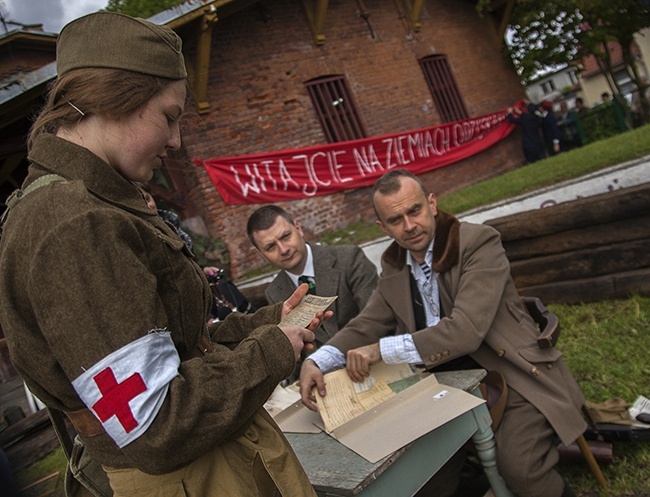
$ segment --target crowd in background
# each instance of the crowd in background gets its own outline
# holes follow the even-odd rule
[[[588,108],[581,97],[576,97],[571,108],[567,101],[562,101],[558,107],[546,100],[536,104],[528,100],[508,109],[507,119],[521,128],[522,144],[526,161],[531,163],[580,147],[585,144],[596,141],[645,124],[649,121],[650,113],[648,106],[650,99],[650,89],[647,78],[643,78],[641,88],[633,93],[630,102],[619,95],[612,97],[608,91],[601,94],[601,101]]]

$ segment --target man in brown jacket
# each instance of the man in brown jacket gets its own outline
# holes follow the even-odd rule
[[[361,313],[303,364],[300,381],[303,403],[315,410],[311,393],[314,386],[325,396],[324,373],[345,365],[353,381],[362,381],[369,373],[370,365],[375,362],[424,364],[431,371],[477,368],[501,372],[508,386],[507,405],[496,436],[499,470],[511,491],[520,496],[535,497],[556,497],[572,495],[554,468],[558,460],[555,436],[568,445],[584,432],[586,425],[579,412],[585,398],[556,348],[540,349],[537,344],[538,330],[523,305],[510,276],[510,267],[497,231],[490,227],[460,222],[452,216],[437,209],[435,196],[429,193],[417,177],[404,170],[393,170],[379,179],[373,190],[373,201],[380,228],[395,240],[382,255],[382,272],[378,287]]]

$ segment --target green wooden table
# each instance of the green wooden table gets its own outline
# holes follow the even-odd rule
[[[319,496],[326,497],[344,497],[349,496],[380,497],[413,496],[444,464],[454,454],[471,438],[474,442],[477,452],[496,497],[512,497],[497,471],[494,435],[491,428],[491,419],[484,403],[421,437],[407,446],[376,463],[371,463],[323,432],[317,434],[285,433]],[[479,382],[486,374],[484,370],[469,370],[435,374],[439,383],[464,390],[480,397]]]

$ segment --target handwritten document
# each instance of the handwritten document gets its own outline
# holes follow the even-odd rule
[[[314,393],[325,429],[329,433],[359,415],[373,408],[396,395],[389,384],[402,381],[415,376],[407,364],[389,365],[380,363],[371,369],[371,374],[361,383],[356,383],[351,380],[346,370],[342,369],[326,374],[324,377],[328,394],[322,398],[314,388]]]
[[[337,296],[328,297],[324,297],[308,294],[303,299],[298,306],[282,319],[279,325],[282,326],[294,326],[306,328],[311,323],[317,312],[324,311],[336,300]]]

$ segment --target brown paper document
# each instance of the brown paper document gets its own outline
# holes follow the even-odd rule
[[[321,397],[315,388],[314,393],[317,400],[318,408],[326,431],[330,433],[340,426],[396,395],[389,383],[399,382],[412,378],[418,379],[411,371],[410,367],[406,364],[394,365],[387,365],[383,363],[373,365],[370,375],[361,383],[356,383],[351,380],[346,370],[342,369],[326,374],[324,378],[326,383],[327,393],[326,397]]]

